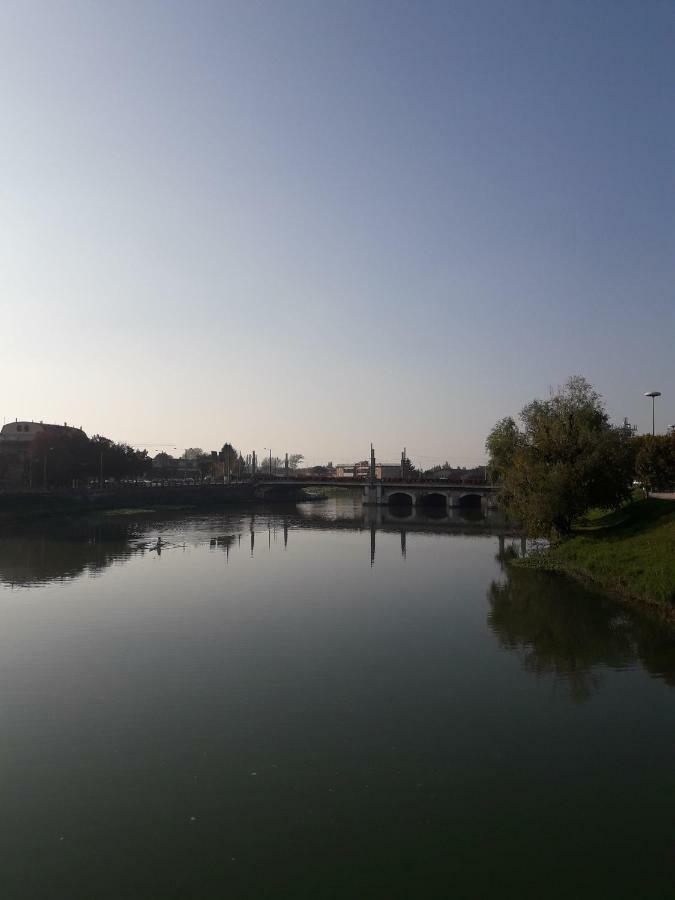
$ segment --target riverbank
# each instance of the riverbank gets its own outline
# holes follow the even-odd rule
[[[652,607],[675,622],[675,503],[666,500],[644,499],[635,502],[615,512],[583,520],[575,528],[571,537],[546,550],[539,551],[526,558],[514,561],[514,565],[524,568],[533,568],[559,572],[594,585],[623,599]]]
[[[0,494],[0,521],[9,521],[17,519],[37,519],[55,516],[74,516],[102,512],[122,514],[126,511],[150,511],[211,508],[267,503],[278,501],[286,502],[313,499],[303,489],[282,484],[261,494],[254,482],[227,485],[152,487],[129,486],[102,490],[55,490],[47,492],[29,491]]]

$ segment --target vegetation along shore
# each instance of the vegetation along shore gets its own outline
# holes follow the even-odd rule
[[[491,471],[501,482],[500,503],[532,537],[549,539],[550,547],[514,564],[554,570],[588,581],[605,590],[658,608],[675,622],[675,501],[634,498],[636,483],[648,491],[669,491],[675,484],[675,430],[664,436],[635,436],[629,425],[612,426],[599,395],[584,378],[575,375],[546,401],[534,400],[520,412],[520,427],[511,416],[496,423],[486,442]]]
[[[559,572],[593,584],[608,592],[621,596],[625,599],[650,605],[675,623],[675,501],[645,499],[634,502],[612,513],[591,515],[579,521],[568,538],[512,563],[518,567],[542,569]]]

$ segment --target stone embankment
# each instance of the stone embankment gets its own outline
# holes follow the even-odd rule
[[[98,490],[58,489],[45,492],[37,491],[0,492],[0,517],[36,517],[54,515],[84,514],[101,510],[140,508],[184,507],[189,508],[213,507],[241,503],[261,502],[255,492],[255,485],[247,483],[227,485],[155,487],[130,485]]]

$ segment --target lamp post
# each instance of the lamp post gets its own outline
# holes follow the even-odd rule
[[[651,391],[645,393],[645,397],[650,397],[652,400],[652,435],[655,436],[655,398],[662,395],[660,391]]]

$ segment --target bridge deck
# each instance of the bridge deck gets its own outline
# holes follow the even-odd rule
[[[499,490],[498,486],[476,481],[454,482],[422,479],[406,480],[391,478],[377,479],[374,483],[367,479],[341,478],[332,477],[320,478],[311,478],[292,476],[287,477],[281,476],[276,478],[256,479],[256,483],[265,487],[281,485],[295,485],[306,487],[334,486],[359,489],[372,484],[385,486],[389,488],[414,489],[436,489],[440,490],[455,489],[476,489],[490,492]]]

